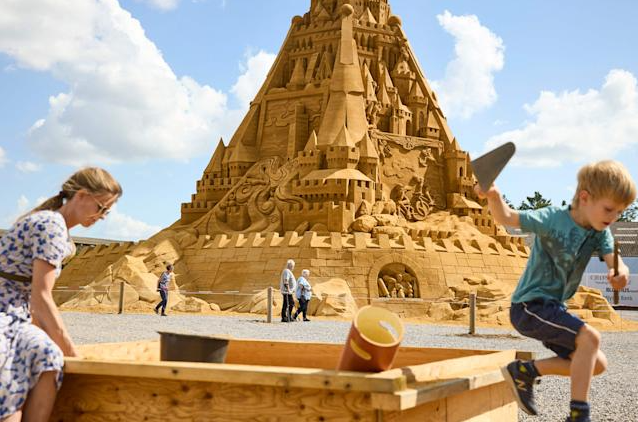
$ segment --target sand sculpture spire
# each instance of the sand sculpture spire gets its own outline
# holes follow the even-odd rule
[[[361,139],[368,128],[368,124],[365,113],[364,92],[361,69],[357,52],[357,45],[353,37],[354,8],[346,3],[341,9],[341,35],[329,89],[330,93],[326,108],[318,134],[318,141],[321,149],[333,143],[344,125],[353,139]]]
[[[201,232],[212,234],[229,231],[229,220],[234,231],[250,231],[260,219],[281,232],[306,227],[321,226],[331,231],[348,232],[362,204],[368,209],[378,201],[401,202],[407,222],[419,221],[432,211],[449,209],[460,215],[475,215],[481,231],[494,234],[495,228],[470,209],[451,209],[449,203],[458,203],[454,195],[473,198],[470,183],[472,177],[467,154],[460,149],[401,27],[401,20],[392,14],[388,0],[311,0],[308,13],[293,18],[290,29],[274,64],[242,123],[227,146],[218,145],[191,201],[182,205],[181,224],[192,224]],[[422,210],[418,216],[409,209]],[[242,215],[240,225],[236,215]]]

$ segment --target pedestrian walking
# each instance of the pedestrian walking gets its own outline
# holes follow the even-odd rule
[[[168,316],[165,312],[167,306],[169,285],[172,277],[173,269],[174,268],[172,264],[168,264],[166,267],[166,271],[163,272],[158,279],[157,290],[160,294],[161,300],[157,305],[154,310],[157,315],[161,307],[161,316]]]
[[[292,271],[295,266],[294,260],[290,259],[287,262],[286,267],[282,272],[280,279],[280,289],[283,299],[281,315],[281,322],[292,322],[292,312],[294,305],[293,295],[296,289],[296,281]]]
[[[301,312],[303,315],[303,321],[310,321],[307,317],[307,308],[312,296],[312,288],[308,280],[310,274],[310,270],[304,269],[301,276],[297,281],[296,292],[296,296],[299,303],[299,307],[293,317],[295,321]]]

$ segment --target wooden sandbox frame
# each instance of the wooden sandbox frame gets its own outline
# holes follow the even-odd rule
[[[225,364],[166,362],[159,361],[159,341],[86,345],[80,347],[83,358],[66,358],[64,383],[58,395],[51,421],[249,421],[305,420],[314,421],[517,421],[517,405],[498,368],[517,358],[529,359],[532,355],[526,352],[404,347],[399,348],[393,369],[378,373],[335,371],[343,345],[338,344],[282,342],[255,340],[230,340]]]

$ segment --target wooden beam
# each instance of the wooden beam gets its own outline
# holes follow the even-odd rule
[[[414,384],[410,385],[407,389],[390,394],[378,393],[372,393],[371,398],[373,407],[389,411],[399,411],[409,409],[427,403],[467,391],[481,388],[503,382],[503,377],[500,370],[487,370],[477,373],[470,373],[449,379],[437,381]]]
[[[370,405],[369,395],[361,392],[344,392],[299,388],[284,388],[253,385],[227,384],[142,378],[65,374],[65,379],[56,401],[51,420],[58,422],[86,421],[115,422],[123,421],[132,422],[164,421],[169,422],[194,421],[201,422],[236,421],[275,421],[281,419],[307,421],[334,421],[338,422],[373,421],[376,413]]]
[[[513,360],[516,356],[516,351],[512,350],[508,350],[475,356],[470,356],[419,365],[408,366],[390,370],[369,376],[372,378],[386,379],[393,379],[401,375],[405,375],[408,384],[425,382],[451,378],[455,375],[470,370],[478,370],[484,368],[488,368],[495,369],[505,365]]]
[[[226,363],[276,366],[285,355],[285,364],[292,367],[336,369],[344,345],[331,343],[298,343],[279,341],[257,340],[245,340],[233,339],[229,343],[226,359]],[[91,359],[150,361],[159,361],[159,341],[140,341],[125,343],[108,343],[78,346],[83,357]],[[485,355],[495,352],[491,350],[480,350],[441,348],[400,347],[393,364],[394,368],[421,364],[468,356]],[[259,353],[254,352],[259,349]]]
[[[406,378],[401,374],[392,377],[374,378],[373,374],[319,369],[270,366],[181,362],[152,362],[96,361],[87,361],[77,358],[65,358],[65,373],[163,379],[170,380],[182,380],[285,387],[312,388],[326,390],[381,392],[393,392],[406,388]]]

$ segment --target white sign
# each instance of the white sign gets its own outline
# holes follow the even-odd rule
[[[587,273],[583,275],[582,284],[585,286],[599,289],[610,304],[613,304],[613,290],[607,279],[607,274]],[[638,274],[633,274],[629,276],[629,281],[626,287],[620,292],[618,306],[631,306],[638,307]]]

